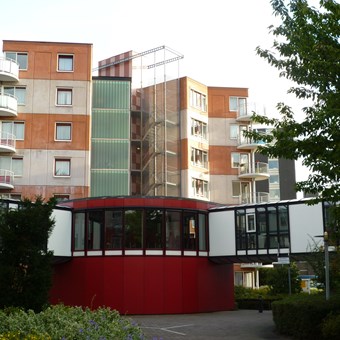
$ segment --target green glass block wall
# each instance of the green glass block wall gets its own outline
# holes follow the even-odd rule
[[[92,115],[91,156],[91,197],[103,196],[130,195],[130,107],[131,85],[130,80],[122,80],[102,77],[98,78],[94,77],[93,82]]]

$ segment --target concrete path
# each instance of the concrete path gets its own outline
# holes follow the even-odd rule
[[[143,331],[147,340],[214,340],[229,339],[233,340],[280,339],[291,339],[288,337],[281,336],[276,333],[271,311],[265,311],[261,314],[256,310],[238,310],[234,311],[207,313],[172,315],[140,315],[130,316],[130,318],[139,324]]]

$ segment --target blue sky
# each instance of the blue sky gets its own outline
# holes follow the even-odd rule
[[[12,0],[2,3],[0,27],[0,40],[18,40],[49,41],[93,43],[93,67],[97,66],[99,60],[130,50],[141,52],[158,46],[165,45],[183,54],[184,58],[181,64],[181,76],[189,76],[209,86],[248,87],[251,100],[266,105],[268,115],[276,116],[275,107],[278,102],[285,101],[299,112],[301,105],[290,95],[286,93],[291,84],[286,80],[278,77],[278,72],[255,54],[255,47],[271,48],[274,39],[269,33],[268,26],[279,23],[272,13],[270,0],[146,0]]]

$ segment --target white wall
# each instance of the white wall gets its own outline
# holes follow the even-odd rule
[[[306,252],[310,251],[310,245],[314,244],[313,239],[318,243],[322,239],[318,238],[314,238],[314,236],[323,234],[323,223],[322,204],[320,203],[316,205],[309,206],[305,204],[293,204],[289,206],[290,233],[291,245],[291,252],[294,253]]]
[[[53,212],[52,217],[55,221],[55,225],[53,230],[48,241],[48,250],[54,251],[54,256],[71,256],[71,244],[72,222],[72,212],[67,210],[63,210],[55,209]]]
[[[235,235],[235,230],[234,211],[221,211],[219,212],[211,212],[209,215],[209,235],[210,249],[209,256],[224,256],[231,255],[231,256],[236,254]]]

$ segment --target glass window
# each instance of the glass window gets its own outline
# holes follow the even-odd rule
[[[193,107],[195,107],[203,111],[206,111],[206,95],[205,95],[194,90],[190,90],[190,105]]]
[[[199,250],[202,251],[206,251],[207,249],[207,219],[205,214],[200,214],[198,215],[199,221],[199,234],[198,232],[199,238]]]
[[[278,209],[278,213],[279,231],[282,232],[287,232],[288,230],[288,211],[287,206],[279,206]]]
[[[70,159],[55,159],[55,170],[54,175],[57,176],[70,176],[70,173],[71,163]]]
[[[255,218],[255,214],[247,214],[247,232],[252,232],[256,231]]]
[[[72,89],[59,89],[61,88],[57,89],[57,105],[72,105]]]
[[[268,161],[268,165],[270,170],[278,170],[278,160],[276,159],[269,159]]]
[[[5,52],[5,57],[16,61],[19,65],[19,69],[22,70],[27,70],[28,60],[28,54],[24,52]]]
[[[87,241],[87,249],[90,250],[97,250],[101,249],[101,234],[103,229],[104,223],[104,211],[89,211],[88,214],[88,220]]]
[[[238,137],[239,125],[231,124],[230,127],[230,139],[237,139]]]
[[[122,247],[123,231],[123,212],[121,211],[112,211],[110,210],[105,212],[105,248],[108,249],[121,249]]]
[[[280,189],[276,189],[270,188],[269,191],[270,200],[276,201],[280,199]]]
[[[229,96],[229,111],[237,111],[237,97],[235,97],[231,96],[230,98]]]
[[[184,250],[196,250],[196,244],[197,234],[196,227],[197,229],[196,213],[186,212],[183,215],[183,234]]]
[[[150,249],[163,249],[163,211],[158,209],[147,209],[145,212],[146,216],[145,217],[145,248]]]
[[[247,234],[247,249],[255,249],[257,248],[257,244],[256,235],[255,233],[250,233],[252,234]]]
[[[244,209],[239,209],[241,210],[236,210],[236,228],[237,248],[238,250],[242,250],[246,249],[246,217]]]
[[[233,181],[232,184],[232,196],[235,197],[239,197],[241,193],[240,188],[240,181]]]
[[[235,272],[234,275],[234,284],[237,286],[243,286],[243,272]]]
[[[198,120],[194,119],[191,119],[191,135],[205,139],[207,139],[207,124]]]
[[[74,231],[73,246],[74,250],[84,250],[85,248],[85,213],[75,213],[74,216]]]
[[[257,208],[257,217],[256,217],[258,236],[258,246],[260,249],[264,249],[267,248],[267,228],[266,209],[264,208]]]
[[[191,161],[192,165],[200,167],[207,168],[208,166],[208,153],[205,151],[194,148],[191,148]]]
[[[269,232],[270,234],[277,233],[277,216],[276,207],[268,207],[268,216]]]
[[[56,198],[57,202],[61,202],[67,200],[71,199],[70,198],[70,195],[66,194],[54,194],[53,196]]]
[[[279,175],[270,175],[270,179],[269,180],[271,184],[279,184]]]
[[[12,171],[13,171],[15,176],[22,176],[23,174],[23,158],[21,157],[13,157],[12,160]]]
[[[200,179],[194,178],[192,178],[192,188],[193,196],[197,197],[201,197],[208,198],[209,195],[208,190],[208,182]]]
[[[73,55],[58,55],[58,71],[67,72],[72,72],[73,70]]]
[[[14,124],[14,133],[16,140],[24,140],[25,123],[23,122],[19,122],[15,121]]]
[[[240,165],[240,153],[238,153],[232,152],[231,155],[231,167],[234,168],[238,168]]]
[[[166,248],[169,249],[173,250],[177,250],[181,249],[181,235],[180,231],[181,223],[181,213],[177,211],[166,211]]]
[[[125,248],[130,249],[142,248],[142,211],[140,210],[126,210],[124,216],[124,228],[125,244]]]
[[[56,123],[56,140],[66,141],[70,141],[71,139],[71,123]]]

